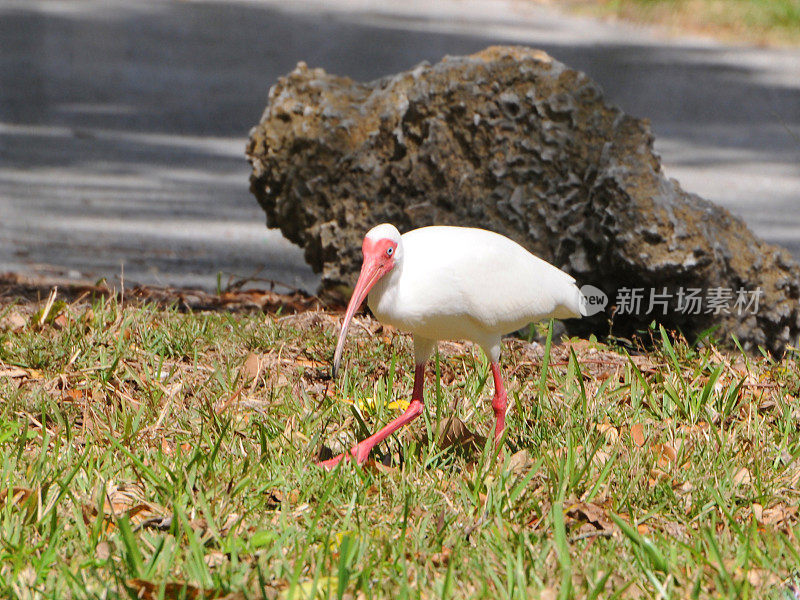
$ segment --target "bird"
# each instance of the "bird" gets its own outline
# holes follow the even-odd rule
[[[533,254],[508,237],[485,229],[451,226],[428,226],[412,230],[402,235],[393,224],[383,223],[367,231],[362,244],[363,261],[359,276],[346,310],[335,349],[331,376],[336,379],[348,330],[353,317],[366,297],[370,310],[379,321],[412,334],[415,364],[413,391],[407,408],[401,415],[348,451],[317,464],[329,470],[346,459],[364,463],[375,446],[422,414],[425,366],[439,340],[470,340],[481,347],[489,360],[494,384],[493,410],[495,417],[494,442],[498,444],[505,428],[507,397],[499,364],[502,336],[517,330],[530,323],[552,318],[559,319],[579,318],[587,315],[586,301],[572,276]]]

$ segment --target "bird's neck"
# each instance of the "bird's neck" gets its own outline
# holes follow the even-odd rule
[[[396,263],[392,269],[376,282],[369,294],[368,299],[368,303],[374,314],[376,308],[380,303],[383,298],[392,295],[392,291],[397,290],[402,272],[402,263]]]

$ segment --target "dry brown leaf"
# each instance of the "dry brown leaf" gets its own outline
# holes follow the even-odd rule
[[[112,548],[111,544],[107,541],[102,541],[97,544],[95,551],[95,557],[99,560],[104,561],[109,559],[112,553]]]
[[[257,381],[262,369],[263,362],[258,355],[254,353],[250,353],[246,358],[241,369],[242,380],[246,383]]]
[[[28,519],[35,518],[39,507],[42,503],[43,492],[41,488],[33,489],[15,486],[9,489],[0,490],[0,507],[8,503],[26,510]]]
[[[440,424],[439,430],[437,433],[437,442],[439,447],[443,449],[456,445],[461,446],[466,446],[470,445],[475,447],[482,448],[486,441],[485,437],[470,431],[460,418],[453,416]]]
[[[595,427],[597,431],[604,435],[607,441],[612,444],[616,443],[619,438],[619,430],[608,421],[604,421],[606,422],[596,424]]]
[[[778,403],[773,399],[767,399],[763,401],[758,405],[758,412],[766,412],[776,407]]]
[[[566,512],[567,517],[577,521],[584,521],[594,526],[596,530],[607,531],[613,530],[613,525],[606,515],[605,509],[593,503],[578,502],[570,506]]]
[[[19,312],[15,310],[11,310],[0,319],[0,330],[4,330],[16,332],[22,329],[27,325],[28,319]]]
[[[751,473],[747,468],[743,467],[736,472],[733,477],[733,483],[736,485],[746,485],[750,484],[751,480]]]
[[[301,366],[310,369],[308,368],[324,369],[329,365],[325,362],[314,359],[310,359],[305,357],[299,356],[293,362],[295,366]]]
[[[188,600],[197,600],[201,599],[210,600],[214,600],[221,599],[225,597],[212,590],[203,590],[197,587],[184,582],[167,582],[164,587],[164,594],[160,596],[160,585],[141,579],[131,579],[126,582],[126,586],[133,592],[134,596],[140,600],[158,600],[162,598],[165,600],[176,600],[180,598],[184,598]]]
[[[762,517],[762,522],[767,525],[779,526],[783,524],[790,525],[794,518],[797,514],[798,510],[798,506],[789,506],[785,504],[779,504],[763,510]]]
[[[632,425],[630,431],[632,440],[637,447],[642,447],[645,443],[644,428],[642,423],[636,423]]]
[[[531,457],[527,449],[522,449],[514,454],[509,458],[508,465],[509,471],[514,473],[527,472],[534,466],[534,462]]]
[[[687,535],[687,530],[686,526],[680,523],[670,521],[666,521],[668,522],[661,523],[660,527],[663,532],[673,538],[678,539],[685,539]]]
[[[760,523],[763,521],[763,509],[762,505],[758,503],[754,503],[752,506],[752,514],[756,521]]]
[[[652,451],[656,454],[658,461],[657,463],[659,467],[666,469],[677,462],[677,452],[673,447],[668,444],[653,443],[651,446]]]
[[[25,369],[14,367],[8,368],[0,368],[0,378],[22,378],[29,377],[29,371]]]
[[[130,509],[144,502],[144,489],[140,484],[122,482],[118,484],[109,481],[106,488],[103,508],[104,512],[108,514],[117,515]]]
[[[597,450],[594,454],[591,459],[591,464],[596,467],[601,468],[604,466],[611,457],[611,454],[602,450]]]
[[[656,468],[652,468],[649,473],[648,484],[651,487],[655,486],[658,483],[670,479],[670,475],[662,469]],[[674,482],[672,485],[674,486]]]
[[[441,533],[444,528],[446,524],[446,521],[444,509],[442,509],[437,513],[436,520],[436,530],[437,534]]]
[[[144,499],[144,491],[140,485],[127,483],[116,484],[109,482],[106,488],[103,501],[103,516],[106,526],[106,531],[109,532],[115,529],[117,519],[125,513],[132,524],[137,527],[147,527],[154,523],[163,523],[169,520],[165,509]],[[84,521],[88,524],[93,523],[97,515],[97,507],[86,504],[82,508]]]
[[[397,468],[390,465],[383,464],[383,463],[372,458],[370,458],[363,464],[363,468],[376,472],[380,473],[389,474],[397,472]]]
[[[67,389],[62,392],[62,400],[66,402],[79,402],[89,400],[91,400],[91,391],[84,389]]]
[[[65,312],[61,312],[53,319],[52,324],[56,329],[65,329],[69,322],[69,317]]]
[[[441,552],[435,553],[430,556],[429,560],[431,564],[435,567],[441,567],[446,566],[449,562],[451,554],[451,550],[447,547],[443,547]]]

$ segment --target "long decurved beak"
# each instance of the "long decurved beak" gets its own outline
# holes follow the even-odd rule
[[[351,321],[355,313],[359,308],[373,286],[383,274],[382,270],[379,264],[375,261],[365,257],[359,276],[345,314],[334,355],[332,370],[332,378],[335,378],[338,371],[347,332]]]

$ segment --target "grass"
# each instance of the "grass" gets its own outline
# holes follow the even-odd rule
[[[539,345],[510,339],[503,357],[511,404],[507,435],[499,460],[476,432],[489,433],[493,422],[485,361],[471,344],[442,343],[436,364],[442,384],[427,383],[425,416],[382,447],[382,460],[325,473],[312,464],[324,445],[336,453],[401,410],[412,389],[411,339],[364,317],[351,330],[343,376],[336,384],[326,379],[338,318],[320,311],[289,316],[182,311],[146,304],[100,299],[52,305],[43,315],[40,303],[4,301],[0,312],[0,596],[12,598],[351,598],[794,598],[794,574],[799,567],[797,506],[800,493],[799,376],[795,356],[779,361],[694,346],[654,328],[654,349],[638,356],[591,340]]]
[[[581,11],[602,16],[610,16],[638,22],[663,25],[678,33],[694,32],[713,35],[727,41],[774,45],[800,45],[800,0],[564,0],[566,4],[574,7]]]

